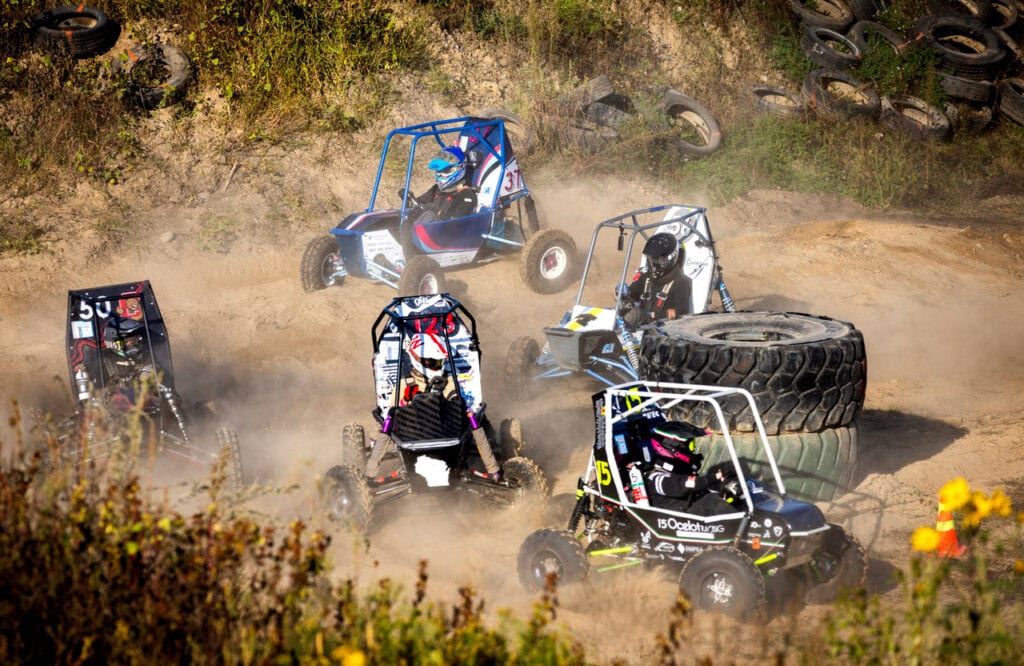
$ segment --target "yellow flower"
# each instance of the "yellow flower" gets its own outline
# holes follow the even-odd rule
[[[961,477],[955,479],[946,483],[939,491],[939,501],[950,511],[956,511],[965,505],[970,498],[970,490],[968,482]]]
[[[984,493],[977,491],[972,494],[970,504],[966,510],[977,514],[979,521],[989,516],[992,511],[992,501]]]
[[[1012,505],[1010,500],[1001,489],[996,489],[991,496],[991,509],[993,513],[1001,517],[1008,517],[1012,515]]]
[[[1014,564],[1014,573],[1020,576],[1024,576],[1024,560],[1017,559]]]
[[[911,537],[911,543],[913,550],[927,552],[932,552],[938,547],[940,539],[940,535],[934,528],[928,527],[920,527],[914,531]]]
[[[360,651],[356,651],[349,654],[343,659],[342,664],[344,666],[365,666],[366,660],[365,655]]]

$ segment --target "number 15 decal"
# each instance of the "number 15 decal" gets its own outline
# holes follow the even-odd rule
[[[598,460],[596,462],[596,466],[598,481],[601,486],[606,486],[611,485],[612,480],[609,465],[607,461]]]

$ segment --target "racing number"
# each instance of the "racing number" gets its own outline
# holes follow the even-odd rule
[[[639,387],[632,387],[624,397],[624,400],[626,411],[638,406],[642,403],[642,398],[638,395]]]
[[[112,308],[110,301],[101,301],[97,302],[94,310],[92,305],[88,302],[84,300],[79,302],[78,314],[80,320],[89,320],[93,318],[94,314],[98,314],[102,318],[106,318],[110,316]]]
[[[599,460],[596,463],[598,481],[601,486],[606,486],[611,485],[611,475],[609,465],[607,461]]]
[[[521,175],[521,171],[517,168],[507,171],[505,175],[505,182],[503,185],[502,190],[506,192],[514,191],[522,188],[523,184],[523,180]]]

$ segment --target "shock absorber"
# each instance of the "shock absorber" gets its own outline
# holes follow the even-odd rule
[[[191,445],[185,425],[184,416],[180,408],[179,399],[176,392],[162,384],[159,384],[159,391],[162,398],[167,402],[168,406],[178,425],[183,439],[187,445]]]
[[[638,344],[631,332],[627,329],[621,316],[617,318],[617,322],[620,332],[620,341],[625,352],[634,370],[639,370],[639,356],[637,348]]]
[[[735,306],[728,289],[726,286],[723,278],[719,276],[718,288],[720,295],[723,307],[726,312],[735,312]]]

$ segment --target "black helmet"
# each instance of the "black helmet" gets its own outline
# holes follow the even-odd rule
[[[145,327],[142,321],[114,316],[106,322],[103,334],[103,344],[105,349],[109,350],[117,356],[126,359],[137,359],[142,353],[145,346]]]
[[[708,434],[705,430],[689,423],[677,421],[667,421],[656,426],[652,429],[651,434],[653,449],[656,456],[673,461],[691,465],[693,472],[699,470],[703,460],[703,455],[695,452],[695,438],[704,436]]]
[[[678,239],[672,234],[665,232],[655,234],[648,239],[642,252],[646,258],[652,274],[656,278],[666,275],[677,266],[680,258],[680,247]]]

